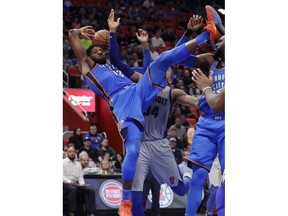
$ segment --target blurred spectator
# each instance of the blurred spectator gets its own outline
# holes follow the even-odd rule
[[[68,10],[69,8],[73,7],[73,5],[71,1],[69,0],[64,0],[63,5],[64,11]]]
[[[65,72],[68,67],[73,67],[74,66],[72,61],[69,57],[69,53],[68,52],[64,52],[63,59],[63,70],[64,68]]]
[[[134,6],[136,5],[131,5],[128,10],[128,14],[130,19],[133,20],[137,18],[140,14],[139,15],[139,11],[138,7]]]
[[[78,159],[80,154],[83,151],[87,152],[87,153],[91,159],[95,162],[99,162],[98,159],[98,155],[99,157],[98,151],[97,149],[92,147],[91,144],[90,138],[87,135],[84,139],[83,144],[84,142],[84,146],[79,148],[78,155]]]
[[[69,40],[67,40],[63,35],[63,52],[68,52],[68,55],[70,51],[71,52],[74,54],[71,49],[72,49],[70,44]]]
[[[101,143],[100,149],[99,147],[98,150],[98,154],[99,152],[98,160],[101,162],[104,158],[105,153],[108,153],[110,158],[108,159],[111,160],[111,161],[116,159],[116,155],[115,150],[111,147],[109,145],[109,140],[106,138],[104,138]]]
[[[139,66],[138,63],[135,58],[130,58],[129,61],[129,66],[132,67],[138,67]]]
[[[177,85],[176,83],[177,88],[181,88],[181,86],[184,86],[184,82],[182,78],[179,78],[177,81]]]
[[[120,54],[121,60],[124,64],[128,64],[127,57],[127,51],[124,49],[123,49]]]
[[[80,147],[83,147],[83,140],[81,130],[82,129],[78,127],[73,130],[73,134],[69,139],[69,143],[73,143],[75,146],[76,151],[79,150]]]
[[[173,137],[169,139],[169,141],[172,151],[173,154],[178,165],[179,164],[183,161],[183,159],[182,154],[180,149],[176,147],[176,139]]]
[[[79,160],[82,167],[83,172],[84,174],[84,170],[87,170],[89,168],[95,168],[96,166],[96,165],[91,159],[87,153],[88,152],[82,151],[79,155]]]
[[[176,117],[175,122],[176,123],[169,127],[171,128],[168,129],[172,130],[170,129],[174,128],[177,130],[177,134],[178,140],[179,138],[182,142],[186,133],[186,129],[185,128],[182,124],[182,122],[181,117]]]
[[[176,128],[173,128],[169,129],[169,137],[167,138],[175,138],[176,140],[176,147],[180,149],[183,149],[184,148],[184,144],[183,141],[180,140],[177,136],[177,130]]]
[[[164,41],[160,35],[161,34],[157,31],[153,37],[151,38],[151,42],[152,46],[157,47],[157,48],[160,47],[166,47],[165,43],[164,42]]]
[[[64,160],[67,156],[67,149],[63,150],[63,158]]]
[[[83,20],[81,24],[83,25],[81,26],[85,26],[90,25],[94,28],[97,27],[97,21],[94,16],[96,16],[92,13],[89,13],[88,15],[88,19]]]
[[[81,22],[80,24],[79,20],[77,16],[75,18],[74,16],[74,21],[72,23],[71,28],[75,29],[79,29],[81,26]]]
[[[101,169],[101,174],[104,175],[111,174],[113,173],[110,165],[109,161],[105,160],[102,160],[100,164],[101,164],[100,171]]]
[[[74,214],[77,210],[77,200],[78,192],[80,191],[86,195],[88,199],[87,207],[87,214],[91,216],[94,216],[96,213],[95,194],[95,190],[84,187],[80,187],[78,186],[85,185],[85,181],[83,177],[83,174],[82,169],[80,164],[76,162],[76,156],[75,149],[73,145],[69,145],[67,149],[67,158],[63,159],[63,190],[67,192],[68,194],[68,211],[69,211],[68,215],[70,216],[74,216]]]
[[[192,79],[191,72],[192,72],[189,68],[185,68],[183,72],[183,84],[186,86],[188,86],[192,84]]]
[[[154,8],[155,7],[154,0],[144,0],[143,4],[142,2],[142,8],[143,6],[146,10],[150,8]]]
[[[92,123],[91,125],[90,123],[90,128],[88,133],[85,135],[88,136],[90,138],[91,142],[91,146],[94,148],[100,147],[100,145],[102,141],[106,136],[107,135],[103,132],[104,133],[97,133],[97,128],[96,124]]]
[[[157,51],[156,47],[152,46],[150,46],[150,51],[152,60],[154,60],[159,56],[159,52]]]
[[[187,106],[186,106],[179,104],[179,108],[181,109],[181,113],[187,118],[187,117],[190,118],[195,117],[197,120],[197,116],[196,118],[192,112],[191,114],[190,108]],[[189,125],[186,120],[186,118],[184,122],[183,123],[183,119],[181,118],[183,125],[184,126],[186,127],[187,125],[189,128]]]
[[[113,167],[113,161],[112,161],[109,153],[107,152],[106,152],[103,157],[103,160],[107,160],[109,163],[109,165],[112,169]]]
[[[162,33],[161,36],[161,37],[164,41],[175,42],[176,40],[174,29],[170,28],[165,28]],[[173,44],[171,44],[172,46],[170,47],[174,47]]]
[[[124,158],[124,156],[122,152],[118,152],[120,153],[117,153],[116,158],[116,162],[114,164],[114,168],[121,170],[122,170],[122,166]]]
[[[171,128],[169,127],[172,126],[174,123],[175,125],[176,119],[178,116],[181,120],[181,122],[182,124],[186,122],[186,118],[182,113],[182,111],[179,105],[180,104],[176,104],[172,109],[170,116],[168,120],[167,127]]]

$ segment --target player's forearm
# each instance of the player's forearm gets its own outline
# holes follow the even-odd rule
[[[177,47],[178,46],[189,41],[190,36],[192,35],[193,31],[192,31],[189,29],[187,29],[180,39],[178,41],[175,46]]]
[[[130,78],[134,73],[134,72],[129,65],[124,64],[121,60],[119,52],[119,49],[117,43],[116,33],[114,32],[110,32],[110,42],[109,55],[111,64],[112,64],[122,71],[126,77]]]
[[[152,61],[151,53],[149,49],[150,48],[143,50],[143,69],[145,72],[148,66],[149,66]]]
[[[148,42],[145,42],[141,43],[141,44],[143,48],[143,50],[149,50],[149,43]]]
[[[199,102],[198,98],[197,98],[193,96],[188,95],[183,91],[179,89],[173,89],[172,92],[172,99],[175,98],[175,101],[180,104],[186,106],[197,108],[198,108],[199,104]]]
[[[218,95],[213,93],[212,88],[207,88],[203,93],[205,94],[206,100],[208,104],[213,111],[217,113],[224,111],[225,107],[225,89],[222,90]]]
[[[196,97],[187,95],[187,97],[186,95],[181,103],[183,105],[196,108],[197,109],[199,105],[199,101]]]
[[[82,61],[85,56],[86,56],[86,52],[85,49],[82,44],[79,37],[81,35],[81,31],[78,29],[70,29],[69,32],[69,36],[70,44],[73,50],[78,62]]]

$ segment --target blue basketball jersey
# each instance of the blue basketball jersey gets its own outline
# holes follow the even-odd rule
[[[112,95],[126,88],[132,84],[132,81],[128,78],[117,68],[111,64],[97,64],[85,75],[85,80],[90,89],[109,103],[110,103],[111,95]]]
[[[193,143],[190,155],[186,157],[187,160],[200,166],[210,171],[210,169],[215,158],[218,152],[219,159],[221,166],[222,172],[225,168],[225,122],[224,118],[225,116],[225,112],[217,113],[213,112],[209,106],[204,95],[199,100],[199,108],[205,115],[200,117],[197,123],[192,143]],[[218,94],[224,86],[225,80],[225,68],[217,69],[216,67],[219,61],[220,60],[216,60],[212,65],[210,69],[210,74],[213,70],[214,76],[213,87],[212,89],[215,94]]]
[[[212,65],[210,68],[210,73],[213,72],[213,87],[212,89],[215,94],[219,94],[219,93],[224,86],[225,82],[225,67],[218,69],[216,67],[220,60],[216,60]],[[204,95],[200,97],[199,102],[199,110],[201,110],[204,114],[208,115],[217,116],[224,116],[224,112],[222,112],[218,114],[214,113],[209,106],[206,100],[206,98]]]

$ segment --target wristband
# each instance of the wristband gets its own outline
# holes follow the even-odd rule
[[[202,94],[205,94],[205,90],[210,89],[208,88],[212,89],[212,87],[208,86],[204,88],[203,88],[202,92],[204,93]]]
[[[193,31],[189,29],[186,30],[184,35],[188,37],[190,37],[192,35]]]

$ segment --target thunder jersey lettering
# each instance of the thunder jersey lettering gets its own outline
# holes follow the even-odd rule
[[[96,64],[96,66],[94,67],[86,74],[85,79],[90,89],[91,89],[99,96],[103,98],[107,101],[109,102],[110,98],[111,95],[116,93],[129,86],[132,84],[132,81],[124,75],[123,74],[120,70],[113,65],[111,64]]]
[[[210,74],[213,70],[213,87],[212,89],[215,94],[219,94],[219,93],[224,86],[225,84],[225,67],[218,69],[216,67],[220,60],[216,60],[212,65],[210,68]],[[206,100],[206,98],[205,96],[201,96],[199,100],[199,110],[201,110],[205,114],[220,115],[224,115],[224,111],[219,114],[214,113],[209,106]]]
[[[168,118],[171,108],[171,87],[167,86],[156,95],[151,105],[143,115],[145,120],[144,127],[145,129],[142,136],[141,141],[158,140],[163,139],[166,129]]]

